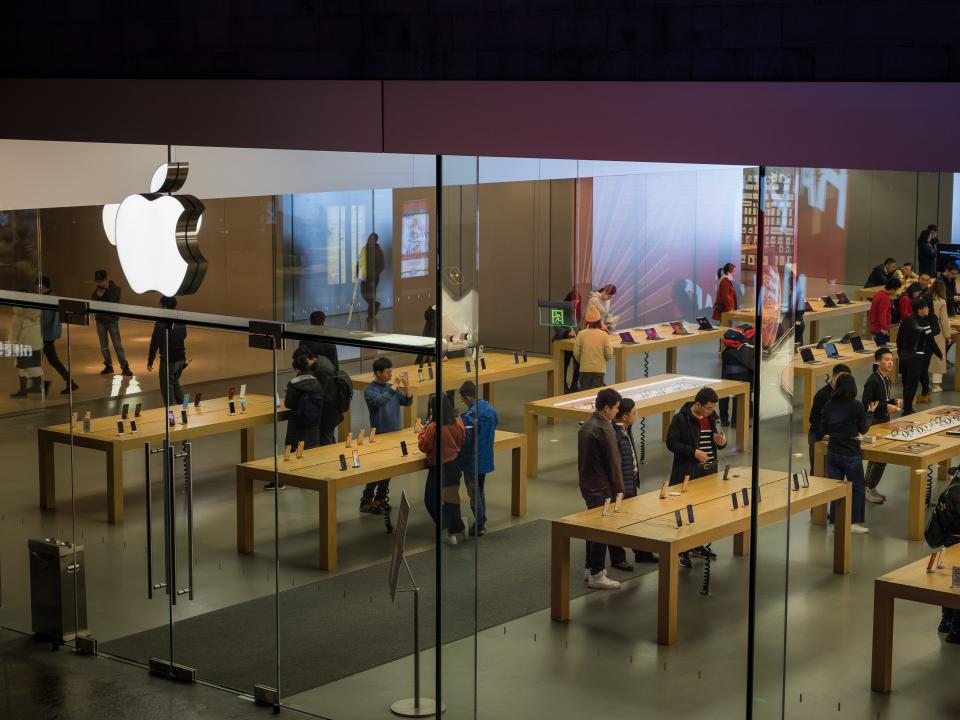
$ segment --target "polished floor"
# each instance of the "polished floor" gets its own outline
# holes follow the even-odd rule
[[[579,718],[600,713],[609,718],[657,717],[742,718],[745,707],[748,561],[733,557],[730,541],[716,543],[710,596],[701,596],[702,567],[681,573],[679,638],[671,648],[655,644],[656,573],[626,583],[619,592],[596,592],[572,601],[570,623],[552,623],[548,608],[441,647],[441,683],[448,718],[472,718],[475,701],[483,719],[542,717]],[[912,603],[897,604],[893,692],[885,697],[869,690],[873,578],[924,554],[924,543],[905,541],[906,471],[889,467],[881,488],[890,497],[884,506],[867,506],[870,534],[853,538],[853,572],[848,576],[832,575],[832,536],[802,515],[761,530],[758,539],[757,685],[754,699],[755,717],[820,718],[950,718],[959,699],[956,683],[943,680],[942,669],[960,662],[960,648],[944,644],[936,632],[937,609]],[[147,601],[145,582],[145,512],[141,455],[126,454],[127,522],[117,527],[105,523],[102,456],[79,448],[74,457],[75,526],[68,502],[71,478],[69,453],[62,447],[57,456],[61,509],[43,515],[36,510],[35,427],[62,420],[62,409],[0,420],[0,448],[9,466],[0,485],[3,603],[0,626],[29,630],[26,538],[40,536],[72,537],[86,546],[89,630],[106,647],[111,639],[164,623],[171,613],[163,595]],[[174,648],[178,620],[221,607],[328,576],[316,568],[316,496],[290,488],[276,498],[281,540],[279,565],[273,557],[274,494],[264,493],[256,499],[257,550],[251,555],[236,554],[233,469],[238,457],[237,438],[221,435],[197,442],[195,601],[180,600],[172,610]],[[488,478],[489,531],[534,518],[553,518],[581,509],[576,480],[575,424],[540,426],[541,473],[529,481],[528,518],[509,516],[509,458],[498,455],[498,470]],[[292,696],[284,696],[284,705],[330,718],[387,718],[392,701],[412,694],[413,663],[407,658]],[[340,573],[386,560],[392,543],[379,518],[358,515],[356,491],[339,494]],[[788,462],[806,463],[806,441],[797,421],[789,429],[782,420],[768,420],[761,427],[763,466],[786,469]],[[406,490],[414,505],[407,548],[413,553],[431,544],[432,526],[422,506],[422,476],[394,478],[392,497]],[[543,383],[535,379],[506,383],[496,394],[504,428],[522,430],[522,403],[540,397]],[[671,461],[661,442],[658,418],[646,423],[645,488],[658,487]],[[718,373],[716,348],[703,344],[680,352],[680,371],[709,376]],[[482,563],[482,541],[443,549],[443,563]],[[423,653],[424,695],[435,693],[435,652]],[[252,688],[235,688],[228,671],[211,678],[198,666],[200,678],[244,694]],[[374,627],[356,643],[376,643],[379,634],[412,632],[405,627]],[[264,685],[276,682],[277,655],[263,658]],[[272,429],[257,431],[257,454],[269,454]],[[239,628],[222,642],[226,654],[250,628]],[[251,393],[270,382],[261,376],[246,379]],[[650,373],[663,372],[663,354],[653,354]],[[127,688],[156,681],[134,672]],[[214,392],[222,382],[193,385],[192,391]],[[163,516],[155,506],[153,524],[157,544]],[[480,586],[478,604],[498,602]],[[178,523],[185,523],[185,503],[178,501]],[[944,392],[943,402],[960,402],[956,393]],[[279,682],[283,688],[284,650],[281,646]],[[353,417],[365,417],[358,396]],[[639,358],[630,366],[634,377],[641,372]],[[170,651],[167,646],[154,649],[161,658]],[[174,649],[176,662],[192,665]],[[186,563],[186,547],[180,546],[180,563]],[[730,452],[728,462],[745,462]],[[583,550],[574,543],[575,562]],[[97,405],[108,412],[110,400]]]

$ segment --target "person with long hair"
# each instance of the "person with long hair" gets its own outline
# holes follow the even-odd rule
[[[823,407],[821,425],[824,434],[829,437],[826,458],[826,470],[828,478],[852,482],[851,532],[857,534],[870,532],[865,523],[865,480],[859,436],[866,432],[866,412],[862,403],[857,399],[858,391],[854,376],[848,373],[837,375],[829,401]],[[830,503],[829,520],[834,522],[834,504]],[[870,413],[876,408],[876,403],[871,403]]]
[[[932,355],[930,359],[929,370],[931,384],[930,391],[934,393],[941,392],[943,375],[947,368],[946,358],[948,349],[947,344],[950,326],[946,300],[946,288],[942,280],[938,279],[933,282],[925,296],[931,309],[931,317],[935,318],[940,332],[934,335],[934,341],[940,351],[940,355]]]
[[[466,438],[465,428],[461,420],[456,414],[448,395],[440,395],[440,415],[437,414],[437,396],[432,394],[429,399],[427,423],[419,430],[418,447],[427,457],[428,471],[424,491],[424,503],[435,524],[447,532],[446,541],[454,546],[465,541],[465,526],[461,516],[459,496],[460,470],[459,455]],[[437,458],[436,437],[440,432],[440,459]]]
[[[723,313],[739,309],[736,290],[734,283],[736,268],[736,264],[728,262],[723,267],[718,269],[717,274],[717,278],[718,282],[716,290],[716,295],[712,317],[715,320],[721,320]]]
[[[612,299],[617,293],[617,289],[616,285],[609,283],[601,288],[590,293],[584,311],[584,319],[586,319],[586,314],[593,306],[599,313],[601,322],[605,330],[612,330],[619,318],[611,312],[611,305]]]

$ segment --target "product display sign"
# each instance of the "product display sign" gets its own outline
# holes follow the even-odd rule
[[[403,205],[401,233],[401,257],[400,278],[406,278],[422,277],[428,275],[429,261],[429,216],[426,200],[407,201]]]
[[[401,565],[402,565],[405,547],[405,542],[409,516],[411,507],[404,490],[401,495],[395,530],[395,542],[391,559],[388,578],[391,600],[395,599]]]

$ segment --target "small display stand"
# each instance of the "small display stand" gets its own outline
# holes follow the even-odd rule
[[[435,699],[420,697],[420,589],[416,583],[404,553],[405,540],[410,510],[410,505],[404,490],[401,495],[396,527],[395,542],[389,570],[389,580],[391,599],[395,601],[401,564],[405,569],[411,584],[410,588],[400,590],[400,592],[412,592],[414,600],[414,620],[413,624],[414,640],[414,696],[396,701],[390,707],[391,712],[397,716],[415,718],[437,716],[437,704]],[[439,710],[441,714],[445,708],[441,703]]]

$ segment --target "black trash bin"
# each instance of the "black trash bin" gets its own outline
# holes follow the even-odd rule
[[[28,539],[31,593],[32,629],[36,635],[60,642],[68,642],[87,632],[87,613],[85,589],[84,546],[76,546],[51,538],[41,539]]]

